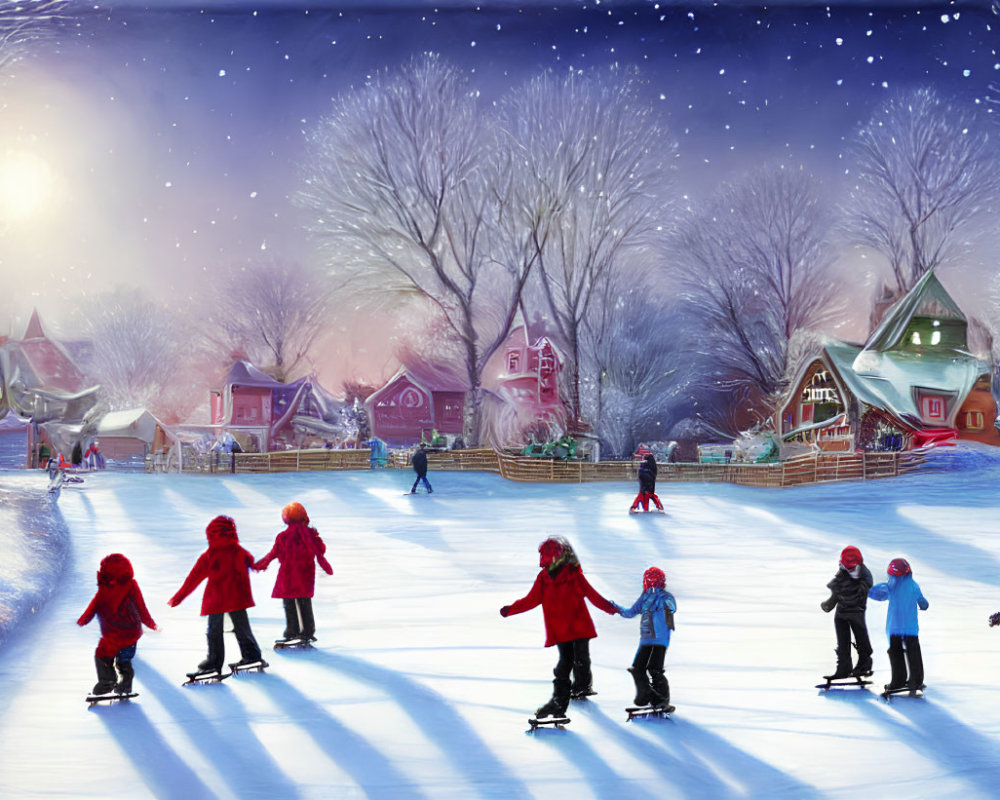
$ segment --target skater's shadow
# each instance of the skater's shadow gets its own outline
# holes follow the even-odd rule
[[[121,750],[131,761],[153,796],[161,797],[183,797],[192,800],[199,798],[210,798],[215,795],[163,738],[141,708],[136,704],[125,702],[113,706],[97,705],[90,710],[99,717],[110,735],[118,744]]]
[[[995,742],[948,713],[938,704],[922,699],[900,696],[888,701],[859,706],[869,717],[884,728],[889,736],[907,745],[927,758],[941,764],[948,773],[961,776],[967,782],[976,784],[986,796],[995,796],[1000,775]]]
[[[327,755],[330,759],[353,778],[367,798],[420,798],[425,797],[417,788],[410,786],[411,780],[397,770],[392,761],[358,734],[333,717],[320,705],[280,677],[272,674],[255,685],[292,719],[308,720],[301,727]]]
[[[306,654],[309,660],[319,666],[348,676],[362,683],[368,684],[393,697],[399,707],[410,715],[413,721],[440,749],[460,773],[465,775],[471,785],[480,785],[483,775],[495,776],[495,794],[499,797],[529,797],[530,793],[522,781],[497,758],[471,725],[438,693],[400,673],[353,657],[316,650]]]
[[[615,770],[585,738],[567,731],[565,735],[556,736],[552,734],[557,732],[546,728],[540,728],[532,734],[540,742],[553,749],[553,761],[561,757],[572,763],[584,779],[589,790],[597,797],[609,800],[620,800],[623,796],[623,789],[628,783],[628,777]]]
[[[282,768],[254,734],[246,713],[240,714],[242,706],[229,688],[223,684],[202,686],[181,687],[170,682],[160,673],[142,664],[137,673],[142,684],[155,694],[166,710],[180,723],[178,727],[219,771],[238,796],[251,796],[262,795],[295,798],[300,794]],[[188,694],[197,692],[218,710],[218,723],[201,711]]]
[[[657,766],[666,784],[687,797],[737,798],[749,796],[772,797],[818,798],[822,795],[818,790],[735,746],[723,738],[682,718],[673,717],[669,720],[637,719],[623,726],[598,709],[588,710],[586,715],[630,752],[643,758],[644,763]],[[649,735],[652,729],[669,727],[669,747],[654,742]]]

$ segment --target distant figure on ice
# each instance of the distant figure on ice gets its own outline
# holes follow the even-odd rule
[[[287,528],[277,535],[274,545],[268,554],[256,562],[254,569],[263,572],[276,557],[280,565],[271,597],[283,600],[286,624],[283,636],[284,641],[298,639],[309,641],[315,636],[315,623],[312,607],[315,579],[315,567],[316,561],[326,573],[332,575],[333,569],[325,557],[326,547],[315,528],[309,526],[309,518],[303,506],[297,502],[292,502],[283,508],[281,515]]]
[[[635,706],[649,705],[671,710],[669,684],[664,673],[664,660],[674,626],[673,616],[676,611],[676,599],[665,587],[666,579],[665,573],[657,567],[650,567],[643,573],[643,592],[629,609],[618,607],[618,613],[628,619],[640,614],[640,643],[632,664],[628,671],[632,674],[636,687]]]
[[[433,490],[427,479],[428,461],[424,443],[421,443],[412,458],[412,466],[416,474],[416,478],[412,487],[410,493],[416,493],[417,486],[422,481],[428,492],[432,494]]]
[[[154,631],[157,627],[146,606],[140,589],[134,578],[133,566],[123,554],[113,553],[102,559],[97,575],[97,591],[87,608],[77,621],[80,626],[86,625],[97,615],[102,633],[95,652],[95,660],[98,682],[93,689],[93,696],[112,693],[131,694],[134,674],[132,660],[135,656],[137,642],[142,634],[142,624]]]
[[[835,672],[831,675],[825,676],[827,680],[837,680],[849,677],[865,677],[872,674],[872,649],[865,619],[868,594],[874,582],[869,570],[864,566],[861,552],[855,546],[848,546],[842,551],[837,574],[827,585],[831,592],[831,596],[820,604],[823,611],[828,613],[836,607],[834,622],[837,641],[837,664]],[[851,640],[852,631],[858,654],[858,666],[852,668]]]
[[[235,523],[231,517],[221,515],[214,518],[205,529],[209,547],[198,559],[181,587],[167,603],[172,607],[178,606],[202,581],[207,580],[201,608],[201,616],[208,616],[207,634],[208,652],[206,659],[200,663],[195,674],[221,672],[224,662],[224,641],[223,630],[224,614],[229,614],[241,653],[240,665],[262,662],[260,649],[252,633],[246,609],[254,606],[248,571],[253,567],[254,557],[240,546]]]
[[[104,459],[98,447],[98,441],[94,440],[90,445],[84,455],[84,459],[87,467],[92,470],[104,469],[105,465]]]
[[[905,688],[912,690],[922,689],[924,684],[924,672],[920,645],[918,637],[918,609],[925,610],[930,606],[912,576],[911,567],[904,558],[894,558],[887,567],[888,581],[874,586],[869,590],[869,597],[880,601],[888,599],[889,604],[886,621],[886,632],[889,639],[889,654],[891,670],[890,684],[885,685],[885,691],[893,691]]]
[[[640,503],[644,512],[648,512],[650,499],[654,502],[657,510],[662,512],[664,508],[655,492],[655,485],[657,474],[657,466],[654,454],[648,453],[640,464],[638,471],[639,491],[630,509],[630,513],[637,513]]]
[[[576,555],[568,541],[562,537],[549,537],[539,545],[539,564],[541,568],[528,595],[500,609],[502,617],[527,611],[541,604],[546,632],[546,647],[557,645],[559,658],[554,671],[553,697],[535,713],[538,718],[564,715],[571,697],[583,697],[593,693],[589,640],[598,636],[585,603],[585,598],[609,615],[617,613],[618,607],[598,593],[585,578]]]

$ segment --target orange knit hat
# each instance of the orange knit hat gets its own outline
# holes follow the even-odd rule
[[[282,508],[282,519],[285,524],[300,523],[309,524],[309,519],[308,514],[301,504],[297,502],[293,502]]]

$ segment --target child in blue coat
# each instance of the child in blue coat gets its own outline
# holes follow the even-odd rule
[[[640,706],[650,705],[671,711],[669,684],[664,673],[664,664],[666,652],[674,626],[673,615],[676,610],[676,600],[665,588],[665,573],[656,567],[651,567],[643,574],[643,592],[631,607],[627,609],[617,606],[618,613],[629,619],[640,614],[640,643],[630,670],[636,686],[635,705]]]
[[[891,560],[887,570],[888,581],[874,586],[869,590],[869,598],[880,601],[888,599],[889,604],[886,621],[886,632],[889,639],[889,655],[891,670],[890,683],[885,685],[885,691],[891,691],[907,688],[911,690],[923,689],[924,673],[918,631],[917,610],[927,610],[929,604],[912,576],[912,571],[907,561],[901,557]],[[907,678],[907,665],[910,669]]]

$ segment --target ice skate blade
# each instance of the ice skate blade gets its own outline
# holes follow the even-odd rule
[[[570,723],[570,718],[563,716],[558,716],[554,717],[550,716],[541,718],[533,717],[528,720],[530,728],[530,732],[535,732],[539,727],[551,726],[559,729],[563,729],[565,725]]]
[[[127,701],[132,698],[139,697],[138,693],[133,692],[125,693],[111,693],[96,695],[91,694],[86,697],[86,702],[92,707],[100,703],[113,703],[119,701]]]

